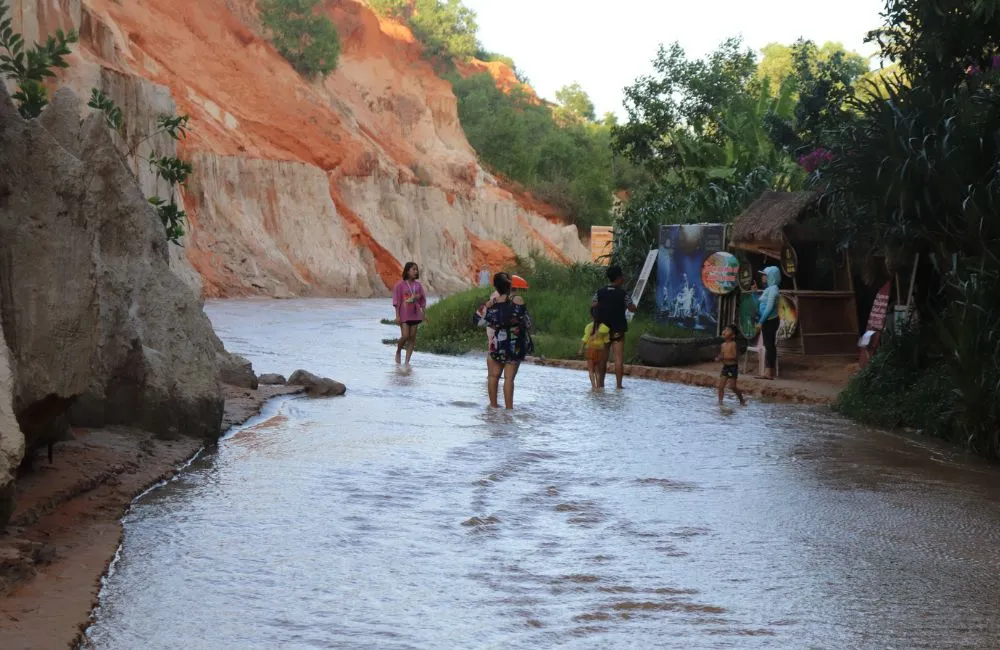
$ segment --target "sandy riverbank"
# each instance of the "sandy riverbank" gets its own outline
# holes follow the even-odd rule
[[[780,378],[771,381],[754,379],[752,374],[740,374],[739,385],[746,394],[767,400],[808,404],[830,404],[847,384],[850,377],[858,366],[852,358],[798,358],[788,357],[780,360]],[[691,366],[658,368],[638,365],[625,365],[626,376],[686,384],[714,389],[717,385],[720,365],[716,363],[705,363]],[[548,366],[582,370],[586,370],[586,362],[579,360],[557,360],[533,359],[534,364]],[[609,376],[607,386],[614,386],[614,378]]]
[[[174,475],[202,446],[202,440],[187,438],[165,441],[143,431],[121,427],[96,430],[74,429],[75,440],[57,444],[52,465],[39,453],[33,472],[18,480],[16,510],[6,532],[0,535],[0,648],[7,650],[51,649],[77,646],[97,599],[101,578],[119,546],[123,531],[121,520],[135,496],[155,484]],[[259,413],[263,405],[273,397],[303,392],[299,387],[263,386],[257,391],[227,387],[223,431],[240,424]]]

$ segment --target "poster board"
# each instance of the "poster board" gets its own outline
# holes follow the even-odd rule
[[[653,267],[657,260],[658,254],[658,249],[653,249],[648,253],[645,261],[631,296],[632,302],[638,307],[652,271]],[[634,312],[626,312],[627,321],[631,321],[634,316]]]
[[[690,225],[664,225],[660,227],[659,248],[657,260],[656,305],[658,320],[686,329],[715,332],[718,324],[719,297],[706,288],[702,280],[702,272],[705,260],[713,254],[725,250],[725,226],[721,224],[694,224]]]
[[[591,255],[592,262],[599,265],[606,266],[609,264],[613,248],[613,226],[592,226],[590,235]]]

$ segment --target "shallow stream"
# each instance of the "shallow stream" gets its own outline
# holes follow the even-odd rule
[[[229,348],[250,358],[258,371],[289,374],[299,366],[346,382],[349,394],[333,400],[288,399],[272,403],[264,414],[192,464],[179,478],[141,498],[127,515],[123,549],[106,583],[89,638],[95,647],[112,649],[331,648],[1000,648],[1000,472],[953,450],[852,425],[823,408],[761,403],[719,410],[712,390],[628,379],[626,391],[591,394],[585,373],[526,365],[518,378],[515,413],[486,410],[484,359],[415,355],[412,371],[397,370],[381,339],[394,333],[377,321],[391,310],[384,301],[311,301],[212,302],[207,311]]]

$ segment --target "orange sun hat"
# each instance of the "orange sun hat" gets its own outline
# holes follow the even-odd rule
[[[528,289],[529,286],[526,280],[522,277],[518,275],[511,275],[512,287],[514,289]]]

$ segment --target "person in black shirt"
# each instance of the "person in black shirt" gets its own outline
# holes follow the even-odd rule
[[[625,279],[620,266],[612,265],[607,269],[607,274],[610,284],[598,290],[593,297],[593,306],[597,306],[600,322],[607,325],[610,331],[610,338],[609,349],[614,351],[615,361],[615,372],[618,390],[623,388],[624,362],[624,344],[625,334],[628,328],[628,321],[626,317],[626,311],[635,312],[637,308],[623,287]],[[602,367],[599,373],[599,384],[602,388],[607,371],[608,356],[605,355]]]

